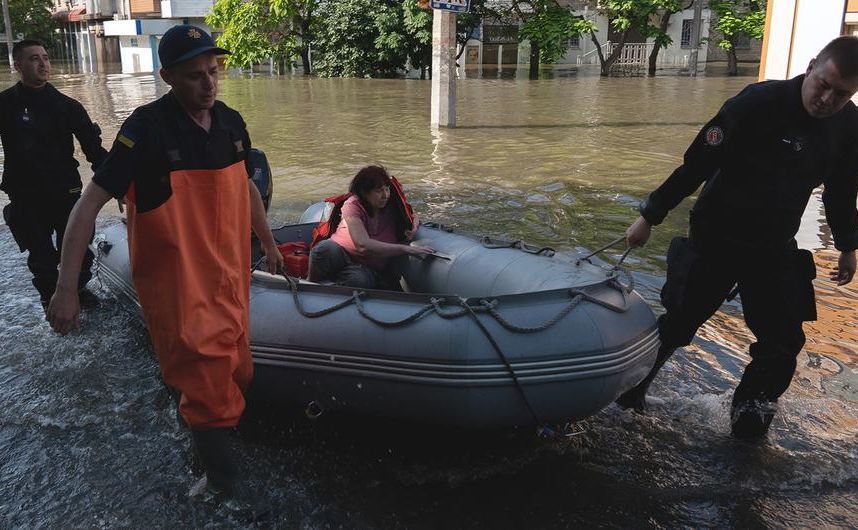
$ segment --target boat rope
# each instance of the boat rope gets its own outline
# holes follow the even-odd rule
[[[547,423],[542,421],[532,405],[523,386],[519,380],[514,368],[493,336],[482,321],[481,321],[472,307],[465,298],[458,298],[458,302],[472,319],[492,346],[505,366],[516,388],[535,423],[539,427],[538,434],[542,437],[553,434],[553,431]]]
[[[101,259],[109,253],[113,245],[107,241],[104,235],[100,234],[94,238],[93,242],[96,250],[93,262],[93,267],[95,271],[95,276],[98,283],[99,290],[105,291],[105,289],[101,273]]]
[[[488,236],[482,236],[479,240],[483,247],[490,249],[508,248],[517,249],[530,254],[552,256],[556,253],[555,249],[547,246],[541,247],[533,246],[526,243],[522,240],[515,240],[511,241],[501,240],[496,240]]]
[[[506,329],[514,332],[524,334],[537,332],[545,330],[559,322],[581,302],[584,298],[583,294],[577,293],[567,305],[551,319],[537,326],[521,326],[513,324],[500,315],[496,308],[497,306],[497,300],[480,300],[481,307]]]
[[[625,313],[629,307],[625,291],[626,287],[618,288],[619,282],[608,283],[613,287],[617,288],[623,296],[624,304],[620,306],[600,299],[578,289],[569,289],[567,293],[571,300],[552,317],[539,325],[525,326],[514,324],[498,312],[499,299],[479,299],[475,305],[464,302],[467,308],[463,306],[458,297],[433,297],[424,305],[411,314],[401,319],[390,321],[380,319],[370,314],[363,302],[368,293],[360,290],[353,290],[350,296],[331,306],[315,311],[310,311],[305,308],[300,297],[299,281],[293,277],[283,274],[289,286],[297,312],[307,318],[317,318],[327,315],[354,304],[359,314],[376,325],[389,328],[405,326],[419,319],[425,315],[433,312],[443,319],[454,319],[473,313],[486,313],[496,320],[501,326],[510,331],[525,334],[533,333],[545,330],[558,323],[584,300],[617,313]],[[462,310],[445,310],[444,305],[449,304],[451,300]]]

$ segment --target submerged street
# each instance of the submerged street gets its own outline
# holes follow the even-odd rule
[[[302,411],[253,406],[240,429],[255,487],[270,499],[276,517],[266,525],[276,528],[434,528],[438,527],[563,528],[575,525],[618,527],[717,527],[858,526],[858,285],[838,287],[826,279],[837,258],[817,191],[804,215],[798,245],[813,250],[819,273],[815,283],[820,321],[804,325],[808,340],[766,443],[746,444],[729,437],[729,405],[752,339],[736,302],[729,303],[701,329],[694,343],[669,361],[652,387],[649,413],[640,416],[612,405],[555,440],[540,440],[531,432],[475,437],[446,432],[431,425],[392,425],[360,418],[305,418]],[[584,71],[575,76],[541,80],[471,79],[458,81],[458,129],[429,130],[429,81],[332,79],[235,75],[222,78],[218,97],[244,115],[254,146],[265,151],[274,174],[275,189],[269,217],[273,226],[295,221],[310,203],[344,192],[352,175],[363,165],[381,163],[402,182],[419,216],[470,233],[525,241],[571,254],[583,248],[598,248],[619,237],[637,216],[636,204],[680,163],[686,146],[723,101],[756,78],[605,78]],[[92,280],[102,303],[69,338],[54,334],[46,323],[24,261],[5,225],[0,229],[0,382],[0,528],[246,527],[222,508],[189,501],[186,494],[196,480],[189,465],[187,434],[177,423],[174,404],[162,384],[143,323]],[[107,148],[131,110],[165,93],[168,87],[153,75],[64,75],[57,66],[51,80],[57,88],[81,102],[100,125]],[[688,199],[655,230],[649,243],[625,260],[635,273],[638,291],[658,310],[668,240],[686,230]],[[120,220],[114,203],[100,217],[102,227]],[[13,76],[4,73],[3,87],[13,84]],[[84,163],[85,182],[92,173]]]

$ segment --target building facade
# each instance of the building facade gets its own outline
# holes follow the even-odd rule
[[[104,23],[114,18],[117,12],[116,7],[118,0],[55,0],[52,16],[59,26],[55,44],[60,51],[61,59],[75,65],[83,72],[99,72],[107,65],[119,63],[119,40],[105,36]]]
[[[468,42],[459,62],[466,72],[476,70],[511,68],[529,63],[530,44],[518,41],[518,20],[486,20],[480,30]],[[692,49],[691,39],[694,13],[693,9],[687,9],[671,15],[666,30],[672,41],[670,45],[660,50],[657,59],[657,69],[682,70],[687,68]],[[717,46],[717,35],[709,35],[714,16],[705,4],[702,12],[698,53],[698,71],[704,71],[707,62],[727,62],[726,52]],[[557,64],[572,66],[599,65],[597,46],[587,34],[568,40],[568,52]],[[598,29],[596,36],[605,53],[620,38],[612,29],[607,18],[590,10],[580,2],[561,2],[573,8],[575,13],[595,22]],[[646,65],[653,46],[653,39],[647,39],[640,35],[630,35],[626,42],[624,55],[625,60]],[[760,41],[748,39],[737,44],[737,54],[740,62],[759,62],[762,45]]]
[[[76,3],[71,0],[55,0],[54,17],[62,26],[57,38],[65,60],[77,65],[83,72],[97,72],[107,69],[117,69],[124,73],[156,72],[160,66],[157,54],[157,47],[161,37],[169,28],[181,23],[191,23],[212,31],[204,24],[204,19],[214,4],[214,0],[87,0]]]
[[[837,36],[849,34],[858,35],[858,0],[768,0],[766,26],[759,75],[760,79],[786,79],[805,72],[809,62],[826,43]]]

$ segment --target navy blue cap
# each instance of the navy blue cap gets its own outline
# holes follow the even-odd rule
[[[207,32],[200,28],[192,25],[182,24],[170,28],[163,36],[159,44],[158,53],[162,67],[167,68],[206,53],[213,53],[217,55],[231,54],[228,50],[216,46],[215,42]]]

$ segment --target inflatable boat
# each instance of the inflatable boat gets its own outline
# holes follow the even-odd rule
[[[584,418],[601,410],[647,374],[654,362],[658,345],[655,318],[649,306],[634,290],[623,270],[555,254],[551,249],[464,235],[435,224],[421,225],[414,242],[432,247],[439,254],[422,260],[410,257],[403,276],[403,292],[364,290],[313,283],[297,278],[253,271],[251,286],[251,348],[256,372],[250,398],[305,408],[310,415],[336,411],[469,429],[488,429],[536,426]],[[97,275],[110,290],[137,304],[130,271],[126,227],[121,223],[106,228],[96,237]],[[298,223],[273,230],[278,242],[309,241],[322,212],[319,205],[310,208]]]

